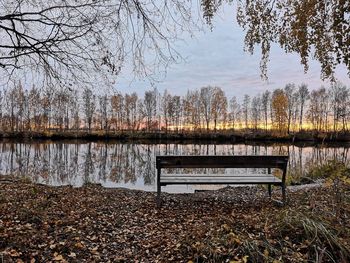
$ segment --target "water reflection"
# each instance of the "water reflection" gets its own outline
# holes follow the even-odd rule
[[[262,145],[228,144],[224,145],[204,144],[147,144],[125,143],[105,143],[101,142],[83,143],[51,142],[19,143],[7,142],[0,142],[0,174],[13,174],[17,176],[28,176],[35,182],[51,185],[67,185],[80,186],[86,182],[99,183],[108,187],[125,187],[134,189],[155,190],[155,156],[159,154],[177,155],[255,155],[286,154],[290,155],[289,170],[289,175],[295,182],[312,166],[320,164],[329,159],[339,159],[348,163],[349,151],[348,146],[327,147],[321,146],[310,146],[306,147],[284,144]],[[244,169],[227,170],[219,169],[198,169],[182,171],[178,170],[166,172],[199,173],[245,173]],[[265,173],[263,169],[254,171],[254,173]],[[188,186],[184,191],[189,190]]]

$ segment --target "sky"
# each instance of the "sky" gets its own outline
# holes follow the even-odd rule
[[[231,5],[225,5],[214,19],[214,27],[212,31],[208,28],[196,33],[193,38],[187,35],[181,36],[184,40],[174,43],[177,50],[186,60],[170,66],[165,77],[159,77],[159,81],[153,85],[162,93],[166,88],[171,94],[184,95],[188,89],[193,90],[209,85],[221,87],[229,98],[235,96],[241,99],[245,94],[254,95],[261,93],[266,90],[271,90],[284,87],[288,83],[294,83],[299,86],[302,82],[308,84],[310,90],[323,86],[327,87],[331,84],[327,81],[323,82],[320,77],[320,66],[318,62],[310,59],[308,73],[304,75],[304,69],[297,54],[287,54],[277,45],[272,45],[268,67],[268,81],[262,80],[260,76],[260,69],[259,65],[261,55],[258,46],[253,55],[244,51],[244,32],[238,25],[235,18],[235,7]],[[117,80],[115,88],[123,93],[136,92],[140,95],[152,88],[151,83],[147,80],[135,80],[132,72],[123,72]],[[336,78],[350,88],[350,80],[345,67],[337,67]]]

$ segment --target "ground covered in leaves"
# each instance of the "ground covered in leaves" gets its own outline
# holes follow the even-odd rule
[[[82,188],[62,187],[52,187],[21,182],[2,182],[0,186],[0,262],[80,262],[255,262],[350,262],[350,214],[349,187],[345,185],[337,186],[330,185],[288,192],[289,204],[283,207],[268,198],[266,189],[258,187],[227,188],[216,191],[203,192],[192,194],[163,194],[163,206],[157,209],[154,193],[122,189],[107,189],[97,185],[88,185]],[[280,197],[279,188],[272,193],[276,199]]]

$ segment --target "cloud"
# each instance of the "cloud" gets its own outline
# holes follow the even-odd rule
[[[260,78],[260,49],[258,46],[253,55],[243,51],[244,41],[244,33],[240,27],[234,22],[234,8],[223,8],[227,10],[221,13],[219,17],[214,22],[215,27],[212,32],[208,30],[198,33],[195,38],[186,37],[182,43],[177,43],[178,49],[182,56],[187,58],[186,62],[174,65],[169,68],[166,76],[161,82],[156,84],[157,88],[161,91],[168,89],[171,93],[181,95],[185,94],[188,89],[196,89],[208,85],[213,85],[220,86],[228,96],[234,96],[243,97],[244,94],[254,95],[262,92],[267,89],[270,90],[283,87],[288,83],[292,82],[296,84],[307,83],[311,89],[316,89],[322,85],[326,86],[329,85],[329,81],[324,82],[320,80],[320,64],[316,61],[310,60],[309,71],[305,75],[303,67],[300,63],[300,57],[296,54],[287,54],[277,45],[272,45],[268,67],[268,74],[269,80],[265,81]],[[151,87],[148,81],[138,81],[130,85],[126,90],[134,89],[140,94]],[[346,85],[350,87],[350,80],[345,67],[338,67],[336,71],[336,77]],[[128,82],[128,78],[132,79],[131,75],[126,77],[120,83],[117,88],[123,90],[123,86]]]

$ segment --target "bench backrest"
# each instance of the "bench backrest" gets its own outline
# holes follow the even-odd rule
[[[156,156],[156,169],[167,168],[279,168],[286,171],[289,156],[272,156],[242,155],[232,156],[228,155],[222,156],[212,155],[214,156]]]

